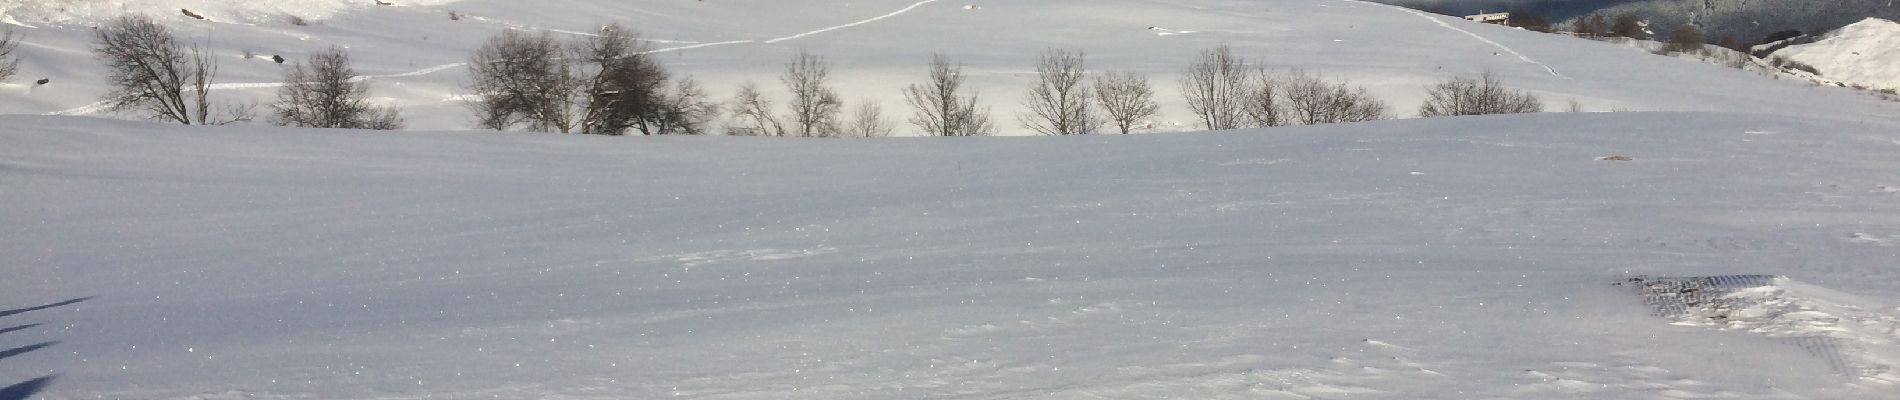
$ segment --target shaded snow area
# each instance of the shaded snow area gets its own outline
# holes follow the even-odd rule
[[[964,73],[1004,135],[1028,132],[1016,122],[1040,52],[1053,47],[1085,52],[1093,71],[1127,70],[1149,76],[1163,115],[1147,123],[1160,131],[1193,130],[1197,124],[1176,90],[1177,77],[1201,50],[1223,44],[1275,71],[1299,69],[1363,86],[1401,117],[1414,115],[1432,83],[1491,71],[1513,88],[1531,91],[1554,111],[1574,102],[1583,110],[1738,112],[1856,117],[1893,114],[1893,103],[1840,100],[1855,95],[1848,89],[1809,87],[1805,81],[1774,82],[1754,73],[1627,51],[1623,46],[1488,25],[1359,1],[1109,0],[643,0],[538,0],[393,1],[397,6],[376,6],[369,0],[240,1],[170,0],[80,2],[26,1],[5,16],[34,27],[8,26],[23,35],[21,72],[12,83],[0,83],[0,113],[134,117],[103,110],[104,70],[88,51],[95,22],[120,9],[145,10],[189,41],[202,43],[221,58],[216,92],[224,101],[271,103],[287,67],[270,61],[273,55],[296,61],[335,45],[348,49],[359,72],[370,77],[373,101],[401,107],[413,130],[469,129],[466,59],[484,40],[507,29],[542,29],[575,39],[604,23],[619,22],[643,32],[675,75],[696,77],[716,100],[727,100],[744,81],[756,82],[782,106],[788,97],[777,79],[790,55],[801,49],[826,57],[833,67],[833,86],[850,108],[865,101],[880,104],[902,135],[918,131],[900,120],[910,115],[901,90],[923,80],[931,53],[941,53],[966,66]],[[176,9],[187,8],[210,19],[197,21]],[[292,25],[290,16],[306,17],[308,26]],[[49,18],[36,10],[68,9]]]
[[[1851,84],[1863,85],[1873,89],[1900,89],[1900,23],[1876,18],[1870,18],[1829,33],[1816,42],[1792,46],[1775,52],[1774,54],[1814,66],[1828,79]]]
[[[872,399],[912,398],[1479,399],[1876,399],[1900,392],[1900,246],[1899,122],[1714,113],[1565,113],[1401,121],[1225,133],[1037,138],[815,140],[703,137],[626,138],[417,132],[394,134],[239,127],[197,129],[74,117],[0,116],[0,311],[0,384],[33,383],[47,399],[505,398]],[[1761,278],[1713,281],[1682,313],[1659,314],[1626,284],[1631,277],[1703,277],[1759,274]]]

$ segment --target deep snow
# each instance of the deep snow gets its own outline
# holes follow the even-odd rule
[[[879,399],[906,398],[1874,399],[1900,390],[1900,174],[1900,106],[1855,93],[1588,41],[1482,25],[1354,1],[962,0],[461,1],[384,7],[316,1],[271,3],[312,9],[204,8],[214,23],[160,15],[229,56],[222,93],[265,99],[281,69],[238,53],[297,55],[333,44],[349,46],[385,101],[403,105],[418,129],[461,129],[466,123],[457,90],[467,49],[506,26],[583,32],[597,22],[624,20],[660,40],[668,64],[719,89],[750,79],[769,84],[788,53],[804,47],[833,58],[847,100],[870,97],[901,118],[898,88],[918,78],[931,50],[962,59],[1006,126],[1036,53],[1047,46],[1083,48],[1099,69],[1145,70],[1161,87],[1166,122],[1189,122],[1169,84],[1194,51],[1226,41],[1275,65],[1355,79],[1408,114],[1431,81],[1490,70],[1561,109],[1573,98],[1587,110],[1672,111],[1495,116],[1180,135],[872,140],[799,140],[709,137],[619,138],[453,132],[366,133],[243,126],[201,129],[73,116],[0,115],[0,383],[50,399],[513,398]],[[28,38],[22,79],[53,78],[52,86],[0,85],[0,113],[97,115],[97,67],[84,52],[91,13],[34,19],[9,11]],[[1732,293],[1740,307],[1674,318],[1656,316],[1621,281],[1632,276],[1690,276],[1776,274],[1773,285]],[[1828,338],[1845,367],[1790,342],[1794,338]],[[311,17],[311,27],[289,27],[275,11]],[[136,2],[161,12],[187,0]]]
[[[57,375],[47,398],[814,398],[1771,398],[1868,399],[1895,393],[1900,346],[1899,197],[1892,163],[1900,149],[1900,126],[1891,121],[1842,121],[1736,114],[1586,113],[1419,120],[1228,133],[1044,138],[833,140],[634,138],[179,127],[65,117],[0,117],[0,241],[1,309],[91,299],[0,318],[0,326],[41,324],[0,335],[5,347],[52,344],[1,360],[4,383]],[[1786,275],[1763,307],[1723,320],[1671,320],[1651,315],[1638,296],[1610,283],[1634,275],[1681,276],[1740,273]],[[1837,337],[1853,376],[1776,337],[1789,335]]]

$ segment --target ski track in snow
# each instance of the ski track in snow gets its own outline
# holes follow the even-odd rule
[[[910,6],[891,13],[847,24],[835,26],[784,37],[767,40],[763,43],[770,44],[797,39],[813,35],[820,34],[840,29],[853,27],[874,22],[906,13],[922,6],[938,1],[939,0],[923,0]]]
[[[846,24],[833,26],[782,37],[763,40],[738,40],[719,42],[701,43],[651,50],[641,54],[652,54],[711,47],[753,43],[774,44],[843,29],[864,25],[904,14],[939,0],[924,0],[896,11]],[[394,74],[362,76],[358,80],[417,77],[465,67],[468,63],[453,63],[434,66],[414,71]],[[82,106],[45,114],[72,116],[93,114],[107,109],[110,105],[105,100]],[[274,88],[284,86],[283,82],[257,82],[253,83],[224,83],[211,85],[211,90],[252,89]],[[550,30],[559,33],[589,35],[579,32],[560,30]],[[663,41],[675,43],[693,43],[681,41]]]
[[[1517,57],[1525,62],[1542,66],[1551,75],[1558,78],[1568,80],[1572,79],[1556,70],[1554,67],[1531,58],[1517,51],[1510,47],[1489,39],[1476,33],[1457,27],[1446,22],[1442,18],[1437,18],[1423,12],[1406,8],[1366,2],[1362,0],[1341,0],[1349,2],[1374,5],[1393,8],[1410,13],[1433,22],[1447,29],[1462,33],[1499,49],[1504,52]]]

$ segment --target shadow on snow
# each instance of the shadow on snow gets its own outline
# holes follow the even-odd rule
[[[25,400],[46,389],[58,376],[48,375],[0,388],[0,400]],[[6,317],[24,313],[49,309],[70,305],[86,301],[94,298],[89,296],[44,305],[0,311],[0,317]],[[59,341],[49,341],[31,345],[8,349],[0,350],[0,360],[6,359],[57,345]],[[4,334],[31,329],[42,325],[38,323],[33,323],[4,328],[0,328],[0,334]]]

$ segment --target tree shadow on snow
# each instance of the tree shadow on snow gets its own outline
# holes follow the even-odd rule
[[[0,360],[2,360],[23,354],[53,346],[58,344],[60,342],[54,341],[53,341],[4,350],[0,350]]]
[[[30,324],[17,326],[6,328],[0,328],[0,335],[22,330],[30,329],[39,326],[40,324],[36,323],[34,324]]]
[[[55,377],[50,375],[5,387],[0,389],[0,400],[25,400],[49,386]]]
[[[46,389],[57,378],[56,374],[41,377],[0,388],[0,400],[25,400]],[[0,311],[0,317],[6,317],[24,313],[49,309],[70,305],[86,301],[94,298],[89,296],[43,305]],[[0,350],[0,361],[35,351],[59,345],[59,341],[49,341],[36,344],[14,348]],[[41,323],[34,323],[4,328],[0,328],[0,334],[4,334],[36,328]]]
[[[94,297],[88,296],[45,305],[24,308],[2,311],[0,311],[0,317],[5,317],[17,314],[48,309],[70,305],[90,300]]]

